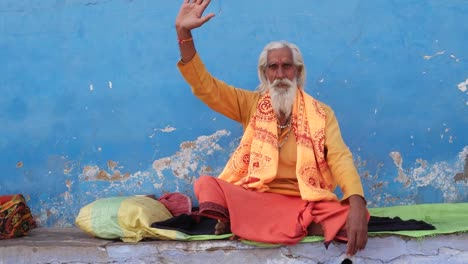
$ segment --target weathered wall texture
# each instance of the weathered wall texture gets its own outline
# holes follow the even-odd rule
[[[177,191],[192,195],[191,183],[201,174],[217,175],[242,135],[239,125],[211,111],[194,97],[176,69],[178,50],[173,24],[181,1],[125,0],[16,1],[2,0],[0,4],[0,146],[0,194],[24,193],[41,226],[70,226],[82,206],[100,197],[151,193],[157,195]],[[193,32],[199,51],[209,70],[216,76],[238,87],[254,89],[258,83],[255,69],[258,55],[265,44],[272,40],[287,39],[302,48],[308,70],[307,92],[333,107],[340,122],[343,135],[354,155],[365,186],[370,207],[403,204],[468,201],[468,32],[468,6],[466,0],[392,1],[351,0],[320,1],[300,0],[284,1],[213,0],[211,9],[217,16],[204,27]]]

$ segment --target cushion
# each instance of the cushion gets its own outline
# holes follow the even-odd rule
[[[99,199],[81,208],[77,217],[74,223],[82,230],[96,237],[107,239],[120,239],[125,242],[137,242],[145,238],[164,239],[170,239],[158,233],[157,230],[151,228],[152,223],[166,220],[173,217],[172,215],[162,203],[152,198],[145,196],[119,196]]]

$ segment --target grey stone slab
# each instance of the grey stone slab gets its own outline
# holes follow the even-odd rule
[[[340,263],[345,257],[346,244],[333,244],[326,250],[321,242],[309,243],[302,243],[292,246],[265,248],[248,245],[239,241],[221,240],[199,241],[144,241],[136,243],[127,243],[94,238],[76,228],[38,228],[31,231],[30,236],[6,240],[0,240],[0,264],[45,263],[175,263],[179,264],[188,263],[212,263],[221,264],[240,263],[244,264],[259,263],[324,263],[331,264]],[[421,239],[412,239],[404,237],[394,236],[371,237],[365,250],[352,257],[353,263],[365,263],[369,264],[382,263],[468,263],[468,233],[428,237]]]

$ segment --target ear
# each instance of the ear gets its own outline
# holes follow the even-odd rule
[[[297,67],[297,72],[299,76],[302,72],[303,68],[304,67],[301,66]]]

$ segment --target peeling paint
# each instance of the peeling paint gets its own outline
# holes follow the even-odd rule
[[[63,170],[64,174],[68,175],[69,174],[77,167],[79,167],[79,163],[75,161],[68,161],[64,163],[64,168]]]
[[[107,165],[110,170],[114,170],[118,164],[117,162],[110,160],[108,160]]]
[[[65,184],[68,189],[68,191],[71,191],[71,185],[74,183],[69,179],[68,178]]]
[[[67,202],[71,202],[72,198],[72,196],[71,192],[72,192],[71,188],[73,183],[73,181],[69,179],[67,179],[65,183],[65,187],[66,186],[68,190],[64,193],[63,194],[64,200]]]
[[[69,191],[66,191],[63,195],[64,199],[66,202],[70,202],[72,200],[72,196]]]
[[[99,171],[99,167],[97,166],[85,166],[83,169],[82,175],[84,176],[84,179],[88,181],[89,180],[93,178],[95,178]]]
[[[102,170],[99,170],[97,174],[93,175],[91,176],[93,177],[87,177],[87,180],[90,181],[94,180],[111,181],[123,181],[129,178],[130,176],[129,172],[122,175],[119,170],[113,170],[112,175],[106,171],[101,169]]]
[[[127,173],[123,174],[118,170],[113,169],[110,173],[105,170],[101,169],[97,166],[93,165],[93,166],[89,165],[85,166],[82,172],[79,176],[80,181],[87,182],[104,182],[108,183],[110,188],[118,187],[118,186],[122,187],[121,184],[126,183],[129,179],[133,178],[137,181],[139,180],[136,178],[147,177],[150,175],[147,173],[141,172],[137,172],[133,174]],[[124,188],[130,188],[134,186],[134,182],[129,184]],[[110,190],[106,188],[103,191],[104,194]]]
[[[438,52],[433,55],[426,55],[422,57],[426,60],[429,60],[437,56],[443,55],[445,52],[446,51],[442,51]]]
[[[172,132],[176,130],[177,129],[170,126],[166,126],[166,127],[162,129],[157,129],[160,131],[166,133]]]
[[[152,166],[159,178],[164,178],[163,170],[170,169],[177,178],[187,180],[190,178],[190,174],[194,172],[198,168],[200,159],[202,159],[202,155],[197,155],[198,151],[206,155],[212,155],[215,151],[223,149],[217,144],[217,140],[221,137],[231,135],[227,130],[221,130],[209,136],[200,136],[194,141],[188,141],[180,143],[180,150],[173,156],[154,161]]]
[[[153,185],[155,189],[159,189],[162,188],[163,184],[164,183],[157,183],[153,184]]]
[[[449,56],[457,62],[460,62],[460,59],[458,58],[453,54],[452,54]]]
[[[466,80],[462,82],[457,85],[458,89],[462,92],[467,92],[468,88],[467,89],[468,83],[468,79],[466,79]]]
[[[22,161],[20,161],[16,163],[16,168],[22,168],[24,165]]]
[[[468,150],[465,152],[460,153],[460,159],[463,159],[463,154],[464,156],[464,167],[463,172],[457,173],[454,177],[454,182],[456,183],[462,181],[466,183],[468,182]]]
[[[398,169],[398,176],[395,180],[404,184],[405,187],[408,187],[409,183],[410,183],[409,180],[408,176],[404,173],[403,166],[402,168],[403,160],[401,154],[398,152],[391,152],[390,155]]]
[[[466,183],[468,182],[468,174],[462,173],[457,173],[454,177],[454,182],[456,183],[462,181]]]
[[[416,194],[419,188],[429,186],[441,191],[445,202],[451,202],[459,200],[465,193],[460,190],[468,186],[468,146],[465,147],[458,155],[457,159],[454,164],[450,164],[447,162],[437,162],[431,165],[429,165],[427,161],[422,159],[416,159],[416,167],[408,169],[408,174],[403,173],[403,169],[402,165],[403,161],[399,152],[392,152],[391,155],[398,170],[399,175],[397,181],[405,183],[405,187],[409,190],[413,190]],[[414,203],[411,196],[406,197],[399,197],[401,204],[410,204]],[[452,169],[454,168],[460,168],[462,172]]]

